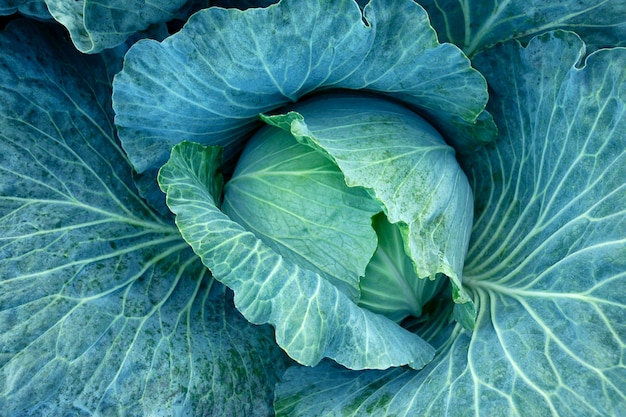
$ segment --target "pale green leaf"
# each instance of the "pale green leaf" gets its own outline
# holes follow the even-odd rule
[[[236,171],[226,185],[221,209],[225,214],[261,239],[276,252],[304,268],[316,271],[321,274],[355,302],[359,300],[359,281],[376,249],[377,237],[372,225],[372,217],[383,209],[381,205],[374,201],[364,189],[347,186],[342,172],[335,164],[313,149],[300,143],[287,131],[269,126],[255,134],[238,160]]]
[[[187,141],[173,147],[172,156],[159,172],[159,184],[167,195],[167,204],[176,215],[176,222],[183,236],[216,278],[234,290],[236,306],[249,321],[259,324],[268,322],[274,326],[278,344],[295,360],[306,365],[313,366],[326,356],[351,369],[375,368],[380,369],[407,364],[419,369],[432,359],[435,350],[419,337],[403,329],[391,320],[358,307],[344,294],[318,274],[282,257],[218,209],[219,193],[214,181],[220,182],[217,171],[221,161],[221,148],[212,146],[206,147]]]
[[[386,316],[395,321],[400,322],[410,316],[416,319],[427,319],[427,314],[423,309],[425,304],[435,296],[442,287],[446,285],[447,279],[444,275],[438,274],[432,279],[420,277],[416,274],[414,263],[411,258],[406,254],[404,241],[399,226],[390,223],[384,214],[380,213],[372,219],[378,238],[378,247],[367,267],[365,274],[360,281],[360,293],[359,305],[370,310]]]
[[[454,299],[460,304],[472,302],[461,286],[463,264],[471,231],[473,215],[472,193],[465,175],[456,161],[454,149],[447,145],[439,133],[420,116],[397,103],[367,95],[346,95],[321,95],[294,106],[298,113],[292,112],[282,115],[263,117],[269,122],[288,130],[301,142],[317,149],[333,160],[342,171],[347,185],[366,188],[374,198],[382,204],[389,221],[400,228],[407,255],[411,256],[418,278],[433,279],[440,273],[449,277],[455,286]],[[474,317],[468,317],[469,328]]]

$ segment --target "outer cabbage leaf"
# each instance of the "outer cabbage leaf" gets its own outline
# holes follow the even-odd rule
[[[123,71],[115,77],[113,101],[120,138],[137,172],[155,171],[168,159],[172,146],[184,140],[227,147],[226,158],[242,147],[242,140],[259,125],[258,114],[272,110],[321,88],[367,89],[390,95],[419,107],[445,134],[446,138],[461,146],[491,140],[494,127],[490,117],[482,112],[487,100],[487,91],[483,77],[470,67],[470,61],[453,45],[438,43],[425,11],[411,0],[373,0],[362,15],[358,5],[351,0],[329,2],[320,0],[306,1],[286,0],[263,9],[240,10],[213,8],[205,9],[193,15],[183,29],[160,43],[146,40],[136,43],[127,54]]]
[[[210,4],[212,7],[233,8],[241,9],[241,10],[253,7],[266,7],[270,5],[278,2],[278,0],[210,0]]]
[[[275,327],[276,341],[292,358],[304,365],[315,366],[326,356],[351,369],[383,369],[393,366],[408,365],[420,369],[433,358],[434,350],[429,344],[385,317],[358,307],[344,294],[317,273],[286,260],[267,246],[253,234],[221,212],[217,206],[222,181],[218,171],[221,161],[222,148],[214,146],[205,147],[191,142],[183,142],[172,149],[172,157],[159,171],[159,184],[167,195],[167,204],[176,215],[176,222],[183,236],[216,278],[234,290],[236,306],[248,320],[254,323],[270,323]]]
[[[586,40],[589,49],[594,50],[603,47],[626,45],[626,3],[622,1],[598,0],[566,0],[556,1],[528,0],[467,0],[463,1],[453,0],[418,0],[426,9],[442,41],[452,42],[461,48],[470,56],[483,49],[497,43],[516,38],[527,40],[534,35],[556,29],[567,29],[575,31]]]
[[[327,364],[311,369],[291,367],[277,389],[276,415],[445,415],[596,416],[619,415],[626,407],[626,326],[622,323],[626,312],[626,141],[626,85],[625,48],[601,50],[590,55],[581,68],[576,67],[585,50],[582,41],[573,33],[557,32],[535,37],[525,49],[513,41],[479,54],[475,63],[487,77],[493,92],[490,108],[503,136],[493,147],[464,157],[477,202],[477,215],[463,281],[479,308],[475,331],[470,335],[456,326],[447,342],[441,344],[435,360],[419,372],[404,370],[349,372]]]
[[[417,275],[421,278],[434,280],[437,274],[444,274],[451,279],[454,289],[453,296],[456,303],[468,305],[457,311],[457,318],[471,329],[475,313],[470,297],[464,291],[461,284],[462,270],[472,225],[473,213],[472,193],[464,173],[456,161],[454,149],[446,144],[440,134],[421,117],[397,103],[360,95],[321,95],[296,106],[297,112],[263,118],[291,132],[301,143],[314,147],[334,161],[342,171],[349,186],[365,187],[375,199],[381,202],[388,220],[400,227],[406,251],[413,261]]]
[[[110,96],[113,65],[101,56],[84,56],[77,52],[61,31],[23,20],[12,22],[0,35],[0,411],[4,416],[47,415],[265,415],[270,414],[273,385],[285,367],[285,356],[275,345],[270,327],[251,326],[230,304],[221,285],[213,280],[172,224],[162,221],[137,194],[130,175],[131,168],[114,136]]]
[[[0,16],[10,15],[18,12],[26,16],[45,20],[53,18],[49,14],[46,4],[44,0],[0,0]]]
[[[417,321],[428,319],[428,315],[424,310],[425,304],[431,301],[448,282],[448,278],[440,274],[431,279],[418,276],[415,270],[415,265],[411,257],[406,254],[405,246],[400,227],[390,223],[384,213],[380,213],[372,219],[372,223],[378,237],[378,245],[374,254],[366,269],[365,274],[360,281],[360,292],[359,305],[372,311],[376,312],[404,325],[408,320]],[[473,316],[470,322],[473,326]]]
[[[142,1],[112,0],[44,0],[50,13],[55,19],[66,27],[76,48],[85,53],[97,53],[101,51],[121,44],[132,35],[147,28],[153,24],[165,22],[189,13],[191,6],[195,6],[193,1],[185,0],[152,0],[148,2]]]

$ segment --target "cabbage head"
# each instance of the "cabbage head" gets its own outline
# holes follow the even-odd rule
[[[598,0],[526,1],[369,0],[125,1],[0,0],[0,145],[0,415],[15,416],[468,416],[619,416],[626,408],[626,51],[626,4]]]

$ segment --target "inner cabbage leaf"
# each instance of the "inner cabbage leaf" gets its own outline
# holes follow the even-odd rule
[[[417,277],[434,280],[442,273],[451,280],[455,305],[454,317],[467,328],[472,329],[475,312],[471,299],[462,287],[462,271],[473,219],[473,196],[467,179],[455,158],[455,151],[425,119],[400,104],[376,96],[352,94],[321,94],[290,107],[297,110],[282,115],[264,116],[264,120],[289,131],[300,142],[316,149],[335,162],[344,174],[346,185],[368,189],[372,198],[380,202],[389,221],[399,228],[406,254],[411,258]]]
[[[416,274],[414,262],[406,253],[403,238],[399,227],[389,222],[385,214],[381,213],[373,218],[373,223],[378,239],[378,245],[374,254],[366,269],[365,274],[360,281],[360,292],[359,305],[370,310],[384,315],[397,322],[401,322],[409,316],[413,320],[418,319],[425,320],[429,317],[422,317],[424,305],[432,299],[445,285],[447,278],[442,274],[437,274],[433,279],[420,277]],[[446,301],[450,304],[450,297]]]
[[[347,187],[342,173],[334,163],[316,150],[297,142],[289,132],[272,126],[268,126],[255,134],[248,143],[238,162],[234,175],[225,185],[223,202],[221,208],[224,213],[260,238],[274,250],[304,268],[315,270],[321,274],[355,302],[360,298],[359,281],[376,249],[377,238],[370,219],[383,209],[363,188]]]
[[[337,288],[317,273],[282,257],[241,225],[231,219],[218,208],[220,176],[218,170],[222,162],[221,148],[213,146],[206,147],[190,142],[183,142],[173,148],[172,157],[159,171],[159,184],[167,195],[167,204],[176,215],[176,222],[183,236],[216,278],[234,290],[236,306],[249,321],[259,324],[270,323],[275,327],[276,341],[288,355],[302,364],[312,366],[316,365],[326,356],[351,369],[383,369],[393,366],[407,365],[419,369],[432,360],[435,349],[418,336],[404,329],[389,319],[359,307]]]
[[[304,112],[315,133],[301,134],[307,128],[300,114],[293,113],[263,117],[271,124],[285,128],[265,127],[250,140],[238,162],[234,175],[226,184],[222,210],[284,257],[305,268],[317,271],[355,301],[398,322],[409,315],[420,316],[422,307],[442,286],[444,274],[451,278],[456,288],[460,288],[460,271],[467,246],[472,218],[472,197],[468,182],[454,158],[454,151],[424,119],[401,105],[376,96],[341,92],[320,95],[289,107]],[[393,218],[391,225],[384,215],[373,223],[372,217],[383,210]]]

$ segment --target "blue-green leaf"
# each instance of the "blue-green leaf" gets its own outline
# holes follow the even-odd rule
[[[588,49],[593,50],[604,47],[626,45],[626,3],[622,1],[596,0],[562,0],[558,1],[528,0],[509,0],[505,1],[489,0],[422,0],[418,1],[426,8],[442,41],[452,42],[463,49],[470,56],[483,49],[497,43],[513,39],[528,39],[537,34],[556,29],[567,29],[575,31],[587,42]]]
[[[0,0],[0,16],[4,16],[13,14],[17,12],[29,17],[33,17],[37,19],[45,20],[53,18],[49,14],[46,4],[44,0]]]
[[[597,416],[619,415],[626,407],[626,326],[622,325],[626,314],[626,138],[626,48],[599,50],[580,63],[584,48],[580,38],[569,32],[554,32],[533,39],[526,49],[512,41],[478,55],[476,65],[485,73],[493,92],[490,108],[502,135],[494,147],[462,156],[475,192],[477,215],[463,280],[478,309],[475,331],[470,335],[457,326],[432,363],[420,371],[352,372],[338,370],[329,365],[311,369],[295,367],[289,371],[277,391],[277,415],[439,415]]]
[[[236,306],[249,321],[259,324],[270,323],[276,328],[276,341],[292,358],[305,365],[313,366],[326,356],[351,369],[383,369],[392,366],[408,365],[420,369],[433,358],[434,350],[429,344],[385,317],[360,308],[334,286],[318,274],[280,256],[250,232],[221,212],[216,203],[219,199],[220,179],[218,169],[221,163],[221,148],[213,146],[206,147],[190,142],[183,142],[173,148],[172,157],[160,170],[158,182],[167,195],[167,204],[176,215],[176,222],[183,236],[216,278],[234,290]]]
[[[378,238],[378,245],[375,253],[368,265],[364,276],[360,281],[360,293],[359,305],[370,310],[384,315],[397,322],[401,322],[410,315],[414,320],[428,319],[423,309],[425,304],[431,300],[447,282],[447,277],[439,273],[432,279],[417,276],[412,258],[407,255],[400,227],[390,223],[384,214],[380,213],[372,220]],[[473,317],[469,320],[473,322]]]
[[[423,9],[410,0],[373,0],[363,14],[353,0],[325,1],[320,0],[306,1],[284,0],[278,4],[262,9],[237,10],[214,8],[203,10],[191,17],[183,29],[162,42],[140,41],[133,46],[127,55],[123,71],[117,75],[114,84],[114,107],[121,140],[135,169],[140,172],[158,169],[168,158],[173,145],[184,140],[227,147],[226,157],[242,146],[243,139],[259,126],[258,115],[299,99],[306,94],[322,88],[368,89],[392,96],[422,109],[453,144],[469,146],[492,139],[493,125],[489,115],[482,112],[487,100],[487,91],[483,77],[470,67],[470,61],[452,44],[439,44]]]
[[[44,0],[49,12],[56,20],[66,27],[76,48],[85,53],[97,53],[121,44],[134,34],[146,29],[151,25],[166,22],[188,13],[185,9],[191,0],[153,0],[148,2],[142,1],[110,0],[99,1],[93,0],[77,0],[73,1],[61,0]]]
[[[62,31],[23,20],[12,22],[0,35],[0,414],[8,416],[45,415],[266,415],[270,413],[273,386],[285,365],[285,356],[275,345],[270,327],[251,326],[231,305],[220,283],[215,282],[182,238],[174,225],[161,219],[138,196],[131,178],[131,168],[114,136],[110,96],[113,65],[101,56],[84,56],[76,51]]]

